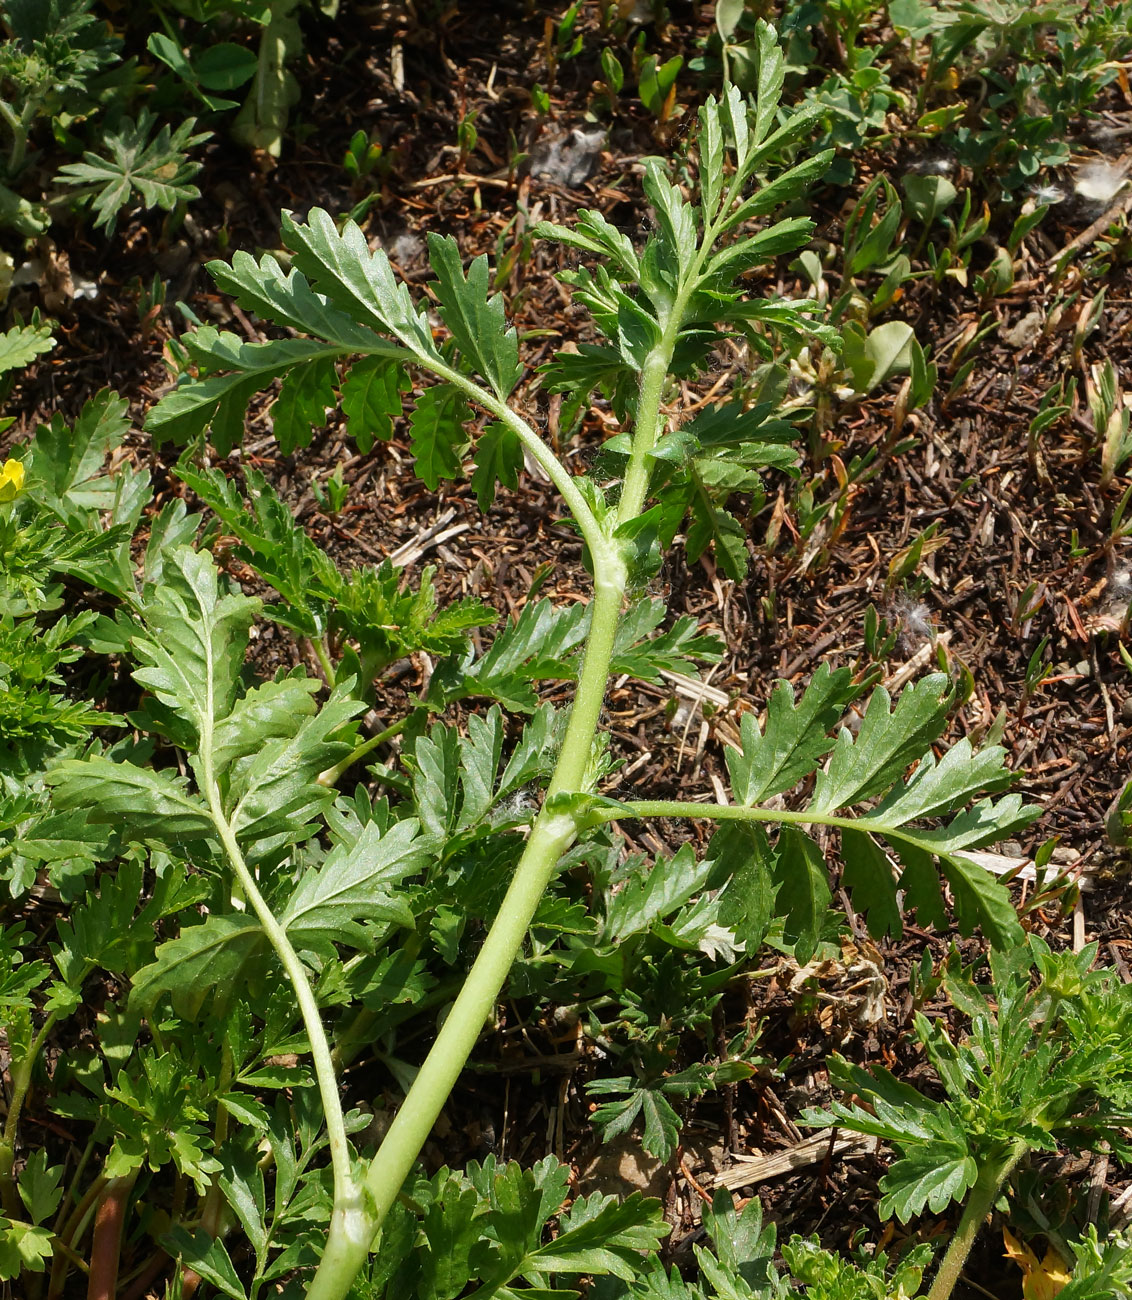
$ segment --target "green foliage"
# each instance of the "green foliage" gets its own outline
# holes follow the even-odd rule
[[[15,325],[0,336],[0,374],[26,367],[38,356],[50,351],[55,345],[51,322],[40,322],[37,312],[30,325]]]
[[[529,1169],[491,1159],[429,1176],[412,1167],[510,977],[509,999],[525,1032],[546,1032],[561,1011],[610,1064],[584,1081],[606,1138],[642,1129],[643,1145],[668,1160],[702,1093],[755,1081],[769,1066],[755,1024],[720,1042],[714,1014],[767,944],[801,964],[839,927],[825,845],[814,828],[841,836],[842,884],[874,935],[900,934],[906,912],[939,929],[980,927],[995,946],[1017,945],[1022,931],[1005,890],[965,854],[1026,826],[1036,811],[1004,793],[1010,779],[999,747],[941,746],[955,690],[942,674],[857,702],[873,682],[820,665],[801,694],[780,683],[726,756],[734,802],[622,803],[605,699],[611,680],[625,675],[653,686],[720,659],[723,645],[647,591],[679,537],[690,560],[711,555],[723,577],[747,574],[748,539],[742,519],[764,503],[763,475],[799,475],[798,408],[786,397],[790,367],[851,376],[861,396],[908,370],[908,403],[928,400],[935,379],[901,322],[868,322],[895,298],[906,270],[895,250],[907,214],[923,227],[949,221],[956,253],[981,237],[970,206],[941,186],[876,185],[848,224],[842,296],[836,304],[758,296],[753,277],[804,247],[814,223],[798,207],[825,175],[834,147],[812,148],[828,104],[791,109],[781,99],[790,70],[773,29],[747,22],[751,102],[732,84],[700,112],[682,173],[645,161],[643,185],[654,223],[640,248],[596,211],[538,231],[586,260],[563,275],[601,340],[560,354],[543,370],[571,423],[606,397],[621,429],[576,476],[520,414],[526,371],[499,285],[509,282],[448,237],[428,241],[434,280],[425,295],[399,279],[355,222],[284,216],[285,257],[237,255],[209,272],[262,329],[249,341],[212,325],[191,330],[178,349],[180,382],[148,413],[152,433],[191,445],[177,472],[206,516],[192,517],[178,500],[154,512],[148,471],[116,463],[128,428],[123,400],[104,392],[89,401],[73,425],[54,417],[6,467],[0,507],[0,724],[13,760],[0,768],[0,862],[14,896],[45,884],[69,909],[0,931],[0,979],[12,1087],[0,1141],[0,1272],[39,1267],[65,1178],[74,1207],[100,1195],[101,1179],[140,1189],[147,1213],[131,1208],[131,1240],[151,1239],[218,1293],[248,1299],[304,1287],[322,1299],[596,1294],[784,1300],[798,1284],[829,1300],[918,1293],[927,1252],[847,1262],[797,1238],[781,1247],[786,1273],[756,1200],[738,1213],[719,1193],[705,1214],[694,1280],[664,1269],[655,1256],[665,1232],[659,1205],[570,1188],[566,1169],[548,1156]],[[1124,1155],[1129,1116],[1127,997],[1113,978],[1033,944],[1040,980],[1019,956],[993,955],[989,995],[952,970],[947,977],[972,1030],[957,1047],[939,1022],[915,1021],[945,1097],[838,1061],[833,1078],[872,1105],[834,1108],[841,1126],[877,1133],[901,1149],[884,1182],[884,1208],[904,1219],[976,1189],[1025,1149],[1104,1143]],[[204,467],[205,439],[223,456],[242,438],[250,402],[270,390],[274,435],[283,455],[342,416],[361,452],[407,433],[421,486],[434,492],[473,466],[470,486],[484,511],[531,459],[547,474],[580,532],[593,598],[559,606],[534,592],[505,620],[475,597],[443,601],[437,570],[410,576],[389,562],[343,571],[298,521],[282,496],[249,464],[242,477]],[[180,0],[185,19],[239,35],[241,21],[260,26],[254,74],[245,47],[223,40],[203,52],[168,37],[147,42],[205,112],[227,111],[217,94],[252,82],[239,129],[258,148],[277,151],[289,97],[297,1]],[[140,195],[173,209],[189,197],[193,122],[171,133],[143,106],[129,119],[120,110],[106,128],[115,163],[95,177],[89,157],[63,177],[94,185],[101,225]],[[56,1113],[87,1141],[88,1164],[21,1163],[21,1110],[42,1084]],[[720,822],[718,831],[668,853],[638,853],[609,822],[675,815]],[[370,1156],[375,1116],[342,1113],[341,1072],[362,1054],[396,1114],[389,1136]],[[752,377],[680,421],[685,384],[721,364],[724,348],[746,348]],[[660,119],[675,112],[676,67],[643,56],[632,65]],[[845,0],[829,12],[844,25],[855,77],[872,67],[859,39],[870,8]],[[1082,1244],[1085,1273],[1120,1279],[1123,1247]],[[578,8],[547,35],[559,60],[576,53]],[[716,17],[730,43],[743,20],[733,6]],[[853,278],[879,272],[885,280],[870,302]],[[13,356],[27,358],[44,334],[12,339]],[[318,502],[342,509],[344,477]],[[253,649],[263,616],[271,661]]]
[[[189,118],[171,131],[168,125],[161,126],[154,138],[150,139],[156,117],[144,109],[135,121],[124,117],[117,130],[104,136],[105,156],[88,150],[80,162],[63,165],[57,176],[62,183],[78,188],[77,201],[90,205],[96,215],[95,228],[103,227],[112,235],[120,213],[127,208],[136,192],[144,209],[157,207],[169,213],[178,205],[199,197],[201,192],[189,182],[200,170],[201,164],[189,159],[186,151],[210,138],[211,132],[193,134],[195,119]]]
[[[4,9],[9,36],[0,46],[0,116],[8,135],[7,175],[14,178],[23,165],[31,129],[40,117],[80,116],[92,107],[97,94],[92,83],[97,76],[120,58],[121,40],[111,34],[106,23],[91,12],[94,0],[9,0]]]
[[[853,732],[842,726],[835,741],[828,737],[834,722],[859,691],[848,670],[819,669],[798,702],[788,684],[779,683],[771,697],[764,731],[748,713],[741,723],[741,749],[725,751],[734,793],[739,803],[752,808],[817,773],[811,796],[795,816],[798,823],[824,823],[840,827],[845,886],[874,936],[902,932],[902,909],[917,909],[921,923],[943,924],[945,913],[933,862],[953,892],[956,921],[965,933],[977,926],[1000,948],[1014,945],[1022,933],[1006,890],[965,854],[1031,823],[1039,811],[1013,794],[968,805],[977,793],[1004,789],[1010,782],[1001,747],[991,745],[977,752],[963,739],[936,760],[931,747],[945,729],[952,696],[946,677],[934,674],[905,689],[894,708],[883,687],[873,693]],[[785,917],[785,936],[801,962],[809,960],[818,945],[832,896],[824,856],[812,836],[788,824],[773,847],[758,825],[725,833],[734,873],[726,912],[741,939],[752,945],[762,941],[770,915],[768,904],[755,901],[774,897],[776,910]],[[879,796],[881,801],[850,820],[844,812]],[[946,825],[918,825],[951,816]],[[899,871],[881,844],[886,844],[900,866]]]
[[[564,1281],[584,1276],[614,1276],[628,1283],[638,1274],[641,1252],[654,1249],[669,1230],[661,1218],[659,1202],[635,1194],[623,1201],[600,1193],[575,1200],[567,1211],[568,1169],[549,1156],[527,1169],[489,1157],[484,1163],[471,1162],[461,1173],[444,1168],[430,1178],[416,1178],[389,1218],[383,1237],[386,1246],[357,1284],[359,1295],[371,1300],[410,1294],[436,1300],[452,1300],[473,1283],[486,1293],[548,1297],[577,1297],[578,1290]],[[557,1229],[552,1237],[546,1230],[553,1220]]]
[[[1128,1149],[1123,1129],[1132,1113],[1132,1055],[1128,1050],[1127,1028],[1132,1012],[1132,991],[1110,970],[1091,970],[1095,944],[1077,953],[1053,953],[1034,936],[1028,946],[990,954],[991,985],[985,991],[952,964],[943,980],[947,993],[971,1027],[956,1043],[942,1023],[916,1012],[914,1031],[944,1093],[935,1100],[878,1067],[866,1070],[834,1057],[829,1066],[833,1081],[871,1106],[834,1104],[829,1112],[810,1111],[806,1120],[812,1124],[832,1123],[891,1142],[900,1154],[882,1180],[881,1212],[905,1222],[929,1208],[935,1214],[965,1195],[990,1170],[1002,1181],[1025,1151],[1090,1150],[1108,1142],[1117,1153]]]

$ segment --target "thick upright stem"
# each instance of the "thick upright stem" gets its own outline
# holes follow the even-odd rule
[[[590,626],[576,692],[560,754],[548,786],[546,803],[536,819],[505,898],[466,980],[367,1172],[364,1220],[372,1235],[383,1223],[492,1012],[546,888],[562,856],[576,838],[579,820],[554,797],[585,793],[590,788],[593,741],[599,725],[628,574],[620,549],[613,543],[569,472],[534,431],[501,401],[457,371],[429,359],[427,367],[463,391],[513,431],[548,474],[574,515],[591,555],[595,576]],[[662,431],[661,399],[684,310],[703,256],[702,250],[666,318],[661,340],[643,363],[632,449],[615,521],[620,525],[639,515],[648,492],[652,452]],[[365,1259],[365,1247],[342,1248],[331,1240],[308,1291],[308,1300],[342,1300]]]
[[[1000,1160],[989,1162],[980,1172],[972,1188],[955,1234],[936,1274],[926,1300],[948,1300],[966,1263],[975,1240],[994,1204],[1004,1183],[1028,1149],[1024,1142],[1016,1142]]]
[[[127,1207],[127,1200],[136,1180],[137,1172],[133,1171],[129,1175],[111,1180],[96,1212],[92,1242],[87,1294],[87,1300],[115,1300],[121,1252],[121,1242]]]
[[[369,1198],[366,1217],[372,1235],[384,1220],[463,1069],[496,1002],[548,884],[563,854],[576,839],[577,825],[573,814],[555,811],[553,796],[586,791],[594,737],[599,723],[627,578],[625,564],[585,507],[585,516],[576,515],[593,557],[596,576],[590,626],[577,689],[558,760],[548,786],[547,803],[535,821],[507,893],[468,976],[399,1111],[370,1166],[364,1185]],[[328,1247],[309,1289],[308,1300],[342,1300],[365,1258],[365,1250],[332,1252]]]

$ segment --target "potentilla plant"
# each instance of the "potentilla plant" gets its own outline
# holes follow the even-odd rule
[[[975,751],[966,740],[935,757],[954,693],[938,673],[906,689],[894,705],[883,689],[832,736],[863,687],[848,671],[819,666],[800,699],[783,683],[769,697],[764,727],[744,716],[740,748],[727,753],[734,803],[615,801],[602,788],[613,769],[601,717],[613,670],[652,674],[663,656],[712,652],[688,627],[655,634],[664,610],[639,597],[681,530],[691,558],[711,547],[725,572],[743,573],[743,533],[727,499],[757,489],[759,469],[792,462],[774,403],[718,402],[683,423],[671,405],[724,337],[737,333],[766,358],[813,337],[837,343],[801,303],[745,296],[743,273],[803,244],[813,224],[802,216],[760,224],[824,173],[828,152],[779,170],[778,158],[812,128],[814,109],[791,113],[779,104],[784,65],[772,29],[760,26],[757,97],[730,89],[700,110],[696,195],[670,182],[659,159],[646,162],[643,185],[657,224],[641,250],[596,212],[537,232],[585,255],[569,279],[605,341],[556,358],[547,380],[578,403],[600,388],[623,423],[598,476],[574,476],[521,414],[513,393],[523,373],[518,339],[480,257],[466,269],[453,239],[429,239],[438,326],[358,228],[316,209],[305,222],[283,217],[290,267],[243,254],[210,268],[219,288],[290,336],[255,344],[207,326],[181,340],[190,375],[150,415],[154,433],[233,447],[252,394],[282,379],[272,414],[282,447],[301,445],[337,403],[361,447],[390,436],[406,391],[416,394],[408,418],[418,475],[429,488],[463,473],[474,409],[490,417],[475,439],[473,483],[483,509],[531,456],[554,483],[581,537],[593,598],[565,614],[540,601],[480,657],[447,648],[422,709],[440,714],[449,700],[482,694],[531,717],[507,757],[501,709],[470,718],[465,734],[441,722],[407,729],[402,764],[372,768],[380,790],[335,796],[335,783],[378,746],[356,734],[375,672],[410,641],[377,637],[400,592],[393,574],[335,577],[280,520],[264,483],[244,510],[204,471],[194,481],[225,510],[247,554],[283,597],[270,613],[312,640],[323,672],[255,682],[244,667],[250,629],[260,607],[221,576],[209,551],[172,536],[146,591],[103,636],[131,653],[146,699],[130,720],[147,741],[60,762],[49,774],[56,810],[113,825],[126,842],[149,846],[161,893],[208,905],[145,964],[128,963],[131,1013],[145,1016],[156,1043],[171,1042],[206,1011],[225,1034],[198,1087],[220,1107],[213,1138],[222,1145],[234,1117],[245,1133],[223,1160],[209,1154],[201,1123],[209,1108],[174,1086],[169,1054],[145,1056],[144,1079],[119,1076],[98,1121],[120,1125],[105,1173],[119,1189],[145,1165],[170,1161],[201,1190],[203,1235],[173,1234],[172,1247],[227,1295],[244,1294],[218,1234],[223,1200],[255,1248],[253,1292],[309,1262],[322,1226],[295,1186],[329,1152],[333,1192],[309,1297],[339,1300],[358,1276],[492,1010],[546,893],[565,862],[585,867],[623,818],[702,818],[720,822],[701,875],[680,864],[681,903],[702,891],[717,947],[753,954],[777,916],[783,944],[805,961],[824,940],[832,899],[826,854],[808,828],[840,832],[844,884],[874,933],[899,932],[904,907],[944,925],[946,882],[959,926],[1008,946],[1022,935],[1005,889],[964,854],[1027,824],[1035,814],[1014,795],[970,801],[1010,783],[1000,748]],[[361,1160],[349,1141],[358,1117],[343,1114],[338,1071],[363,1039],[376,1007],[428,999],[416,965],[424,943],[450,949],[461,933],[460,897],[472,863],[509,882],[477,954],[420,1068],[400,1070],[406,1095],[374,1156]],[[254,1091],[297,1083],[276,1061],[284,1053],[312,1058],[326,1136],[320,1138],[308,1092],[293,1140]],[[553,1259],[557,1271],[618,1272],[628,1251],[657,1234],[612,1216],[605,1236],[616,1249]],[[306,1206],[301,1235],[279,1256],[257,1141],[276,1165],[275,1223]],[[577,680],[566,715],[538,704],[535,685],[549,678]],[[552,1265],[532,1241],[529,1263],[509,1261],[536,1290]],[[411,905],[447,880],[451,898],[423,925]],[[180,752],[178,767],[146,764],[155,742]],[[64,947],[57,966],[69,988],[84,976]],[[487,1175],[470,1175],[469,1202],[493,1195]],[[413,636],[439,635],[426,598]],[[586,1243],[585,1211],[574,1211],[564,1229]],[[273,962],[285,971],[295,1004],[270,979]],[[783,809],[779,797],[806,785],[802,807]],[[252,1015],[237,988],[270,1008]],[[483,609],[468,607],[466,628],[483,621]],[[669,863],[652,871],[662,893]],[[151,1117],[131,1129],[124,1112]],[[194,863],[188,880],[170,861]]]
[[[881,1181],[880,1213],[906,1222],[928,1210],[939,1214],[955,1201],[964,1204],[960,1221],[927,1294],[929,1300],[948,1300],[980,1230],[1018,1166],[1035,1154],[1106,1149],[1126,1160],[1132,1155],[1126,1132],[1132,1113],[1132,990],[1112,968],[1092,969],[1098,945],[1089,945],[1079,953],[1054,953],[1035,936],[1009,952],[990,952],[990,987],[981,988],[952,962],[943,984],[957,1011],[970,1022],[968,1031],[956,1042],[941,1023],[916,1012],[914,1033],[943,1090],[936,1100],[877,1066],[867,1070],[834,1056],[829,1064],[831,1081],[869,1106],[835,1102],[829,1111],[808,1111],[806,1121],[874,1135],[894,1145],[899,1155]],[[1090,1277],[1102,1272],[1109,1283],[1126,1261],[1127,1245],[1117,1240],[1103,1251],[1074,1246],[1079,1268],[1073,1294],[1118,1294],[1115,1288],[1092,1291]]]

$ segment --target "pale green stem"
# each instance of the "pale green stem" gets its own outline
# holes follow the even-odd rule
[[[955,1234],[935,1276],[926,1300],[948,1300],[962,1272],[974,1243],[1005,1182],[1029,1148],[1024,1141],[1016,1141],[1001,1159],[988,1163],[980,1172],[971,1190]]]
[[[0,1148],[0,1195],[6,1214],[19,1216],[20,1210],[12,1174],[18,1130],[23,1104],[30,1086],[34,1065],[57,1018],[56,1012],[50,1012],[31,1043],[25,1056],[11,1070],[11,1090]]]
[[[627,581],[627,569],[619,551],[611,544],[571,477],[529,426],[466,377],[430,362],[430,368],[462,389],[516,432],[566,498],[590,550],[595,572],[595,592],[591,607],[591,621],[576,693],[559,757],[547,789],[546,803],[534,823],[506,896],[467,978],[366,1175],[369,1220],[375,1232],[386,1217],[464,1067],[496,1002],[542,897],[562,855],[577,838],[578,820],[573,813],[555,811],[554,797],[587,790],[594,737],[600,722],[615,638]],[[672,328],[645,363],[635,436],[651,450],[660,432],[659,404],[677,332]],[[364,1260],[365,1251],[325,1253],[306,1300],[342,1300]],[[638,510],[648,487],[647,451],[640,453],[631,483],[623,490],[621,511]]]
[[[472,968],[381,1147],[365,1179],[379,1220],[383,1219],[415,1161],[493,1009],[539,903],[561,857],[577,836],[574,815],[554,812],[552,804],[537,816],[506,896]],[[593,739],[600,717],[623,590],[622,582],[600,583],[594,599],[591,627],[576,696],[559,756],[548,790],[547,803],[556,795],[585,789]]]
[[[309,1041],[327,1129],[335,1191],[335,1205],[327,1247],[343,1233],[351,1240],[357,1236],[357,1220],[363,1218],[361,1189],[353,1174],[347,1137],[335,1070],[319,1007],[301,961],[284,929],[275,918],[246,863],[231,826],[223,812],[215,783],[210,781],[207,793],[214,822],[226,853],[246,898],[292,984]]]
[[[889,841],[902,841],[914,847],[922,847],[922,841],[903,827],[883,824],[866,818],[855,819],[809,809],[791,810],[741,805],[725,805],[679,801],[631,801],[612,807],[599,807],[589,814],[589,820],[606,822],[624,819],[667,818],[703,819],[717,821],[742,821],[802,826],[815,825],[860,831],[882,836]]]
[[[438,361],[426,357],[418,359],[420,364],[462,391],[512,431],[548,476],[560,493],[576,521],[596,564],[598,553],[608,550],[606,535],[574,478],[534,429],[504,402],[460,372]]]
[[[593,741],[599,725],[628,574],[622,553],[610,540],[572,476],[532,428],[499,399],[458,371],[429,357],[418,362],[458,388],[512,430],[562,494],[589,548],[595,576],[590,628],[569,721],[542,811],[537,816],[505,897],[466,980],[366,1174],[365,1187],[369,1200],[361,1216],[371,1235],[379,1229],[427,1139],[492,1012],[541,899],[563,855],[576,838],[581,817],[556,805],[555,797],[586,792],[589,787]],[[634,439],[616,518],[619,525],[639,515],[648,491],[653,450],[662,430],[661,399],[683,315],[714,237],[715,227],[710,227],[662,323],[662,338],[644,361],[634,427]],[[343,1300],[368,1250],[360,1230],[352,1240],[331,1238],[307,1294],[307,1300]]]
[[[333,767],[320,774],[318,784],[325,786],[335,786],[347,770],[383,744],[399,735],[407,725],[410,718],[406,717],[357,745],[353,751]]]
[[[325,636],[311,638],[311,643],[327,684],[332,690],[336,683],[336,671],[331,659]]]
[[[790,810],[741,805],[727,805],[678,801],[629,801],[613,807],[596,809],[591,816],[602,821],[613,821],[625,818],[694,818],[722,821],[752,821],[797,825],[816,824],[845,829],[865,830],[898,837],[900,829],[809,810]]]
[[[334,1203],[325,1251],[333,1257],[360,1249],[363,1259],[372,1237],[364,1210],[364,1192],[354,1177],[335,1069],[320,1010],[305,970],[283,926],[276,920],[247,864],[230,821],[225,813],[213,764],[213,723],[214,715],[213,680],[210,645],[207,641],[206,701],[200,717],[201,784],[216,829],[237,881],[291,982],[308,1037],[327,1130],[334,1184]]]

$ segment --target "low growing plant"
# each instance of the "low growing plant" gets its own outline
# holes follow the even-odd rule
[[[881,1180],[880,1213],[905,1223],[927,1210],[939,1214],[955,1201],[963,1204],[962,1217],[928,1293],[928,1300],[948,1300],[979,1232],[1018,1167],[1033,1154],[1108,1149],[1126,1161],[1132,1153],[1125,1130],[1132,1117],[1132,991],[1112,969],[1093,970],[1095,943],[1076,953],[1054,953],[1035,936],[1026,944],[989,954],[991,983],[985,990],[953,962],[943,984],[954,1006],[971,1023],[968,1032],[955,1043],[943,1024],[916,1011],[913,1031],[944,1093],[936,1100],[877,1066],[867,1070],[834,1056],[829,1064],[831,1081],[860,1100],[807,1113],[808,1123],[874,1135],[896,1146],[898,1157]]]

